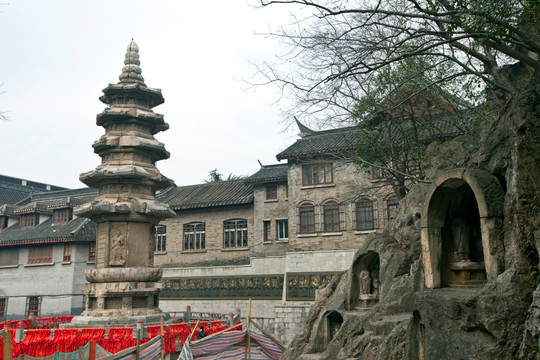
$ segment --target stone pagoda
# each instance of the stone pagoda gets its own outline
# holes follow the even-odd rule
[[[74,319],[75,323],[89,324],[96,318],[112,323],[121,321],[135,322],[143,318],[149,323],[164,315],[159,308],[160,281],[163,270],[153,267],[154,237],[154,228],[162,219],[174,216],[174,212],[167,205],[156,200],[155,195],[156,191],[172,185],[172,181],[161,174],[155,166],[156,161],[169,158],[169,154],[162,143],[154,138],[155,133],[169,129],[161,114],[156,113],[151,109],[164,102],[161,90],[147,87],[142,76],[137,45],[132,41],[128,46],[121,75],[117,84],[109,84],[104,90],[100,100],[108,106],[103,112],[97,115],[97,125],[105,127],[105,134],[93,144],[94,151],[102,158],[101,164],[94,170],[80,175],[80,180],[87,185],[99,189],[99,195],[91,202],[76,209],[76,215],[92,219],[97,225],[96,248],[96,267],[85,272],[88,283],[81,286],[86,299],[86,308],[82,315]]]

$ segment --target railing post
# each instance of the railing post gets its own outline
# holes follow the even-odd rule
[[[7,328],[6,331],[2,334],[3,344],[3,359],[6,360],[11,360],[12,358],[11,336],[11,335]]]

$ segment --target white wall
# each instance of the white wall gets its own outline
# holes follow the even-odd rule
[[[95,265],[87,263],[88,253],[88,242],[72,243],[72,262],[62,264],[64,244],[53,244],[53,262],[49,264],[27,265],[29,246],[21,247],[19,253],[19,264],[15,266],[0,267],[0,296],[8,298],[7,313],[7,319],[16,319],[25,318],[26,300],[28,296],[41,296],[41,310],[39,316],[47,316],[66,315],[78,313],[82,310],[83,299],[82,294],[77,288],[78,284],[85,283],[84,274],[85,269],[93,267]]]

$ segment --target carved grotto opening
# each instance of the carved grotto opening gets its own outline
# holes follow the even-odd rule
[[[360,256],[355,260],[352,266],[351,279],[348,304],[350,310],[362,308],[367,308],[375,304],[379,301],[379,289],[380,285],[379,276],[380,261],[379,256],[375,251],[368,251],[367,253]]]
[[[332,340],[336,334],[339,330],[343,322],[343,317],[339,312],[335,311],[331,311],[325,314],[324,339],[325,349]]]
[[[441,174],[436,179],[427,193],[422,216],[421,236],[426,286],[430,288],[449,287],[471,287],[481,285],[487,280],[491,281],[502,272],[504,264],[504,254],[502,240],[502,231],[504,192],[496,177],[486,171],[475,169],[458,169]]]

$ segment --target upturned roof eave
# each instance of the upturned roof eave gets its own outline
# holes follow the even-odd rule
[[[315,151],[303,152],[299,153],[295,153],[288,155],[281,153],[276,155],[277,161],[294,159],[296,160],[303,159],[310,159],[315,157],[319,157],[323,155],[334,155],[336,154],[353,152],[357,149],[354,147],[349,148],[337,149],[333,150]]]

